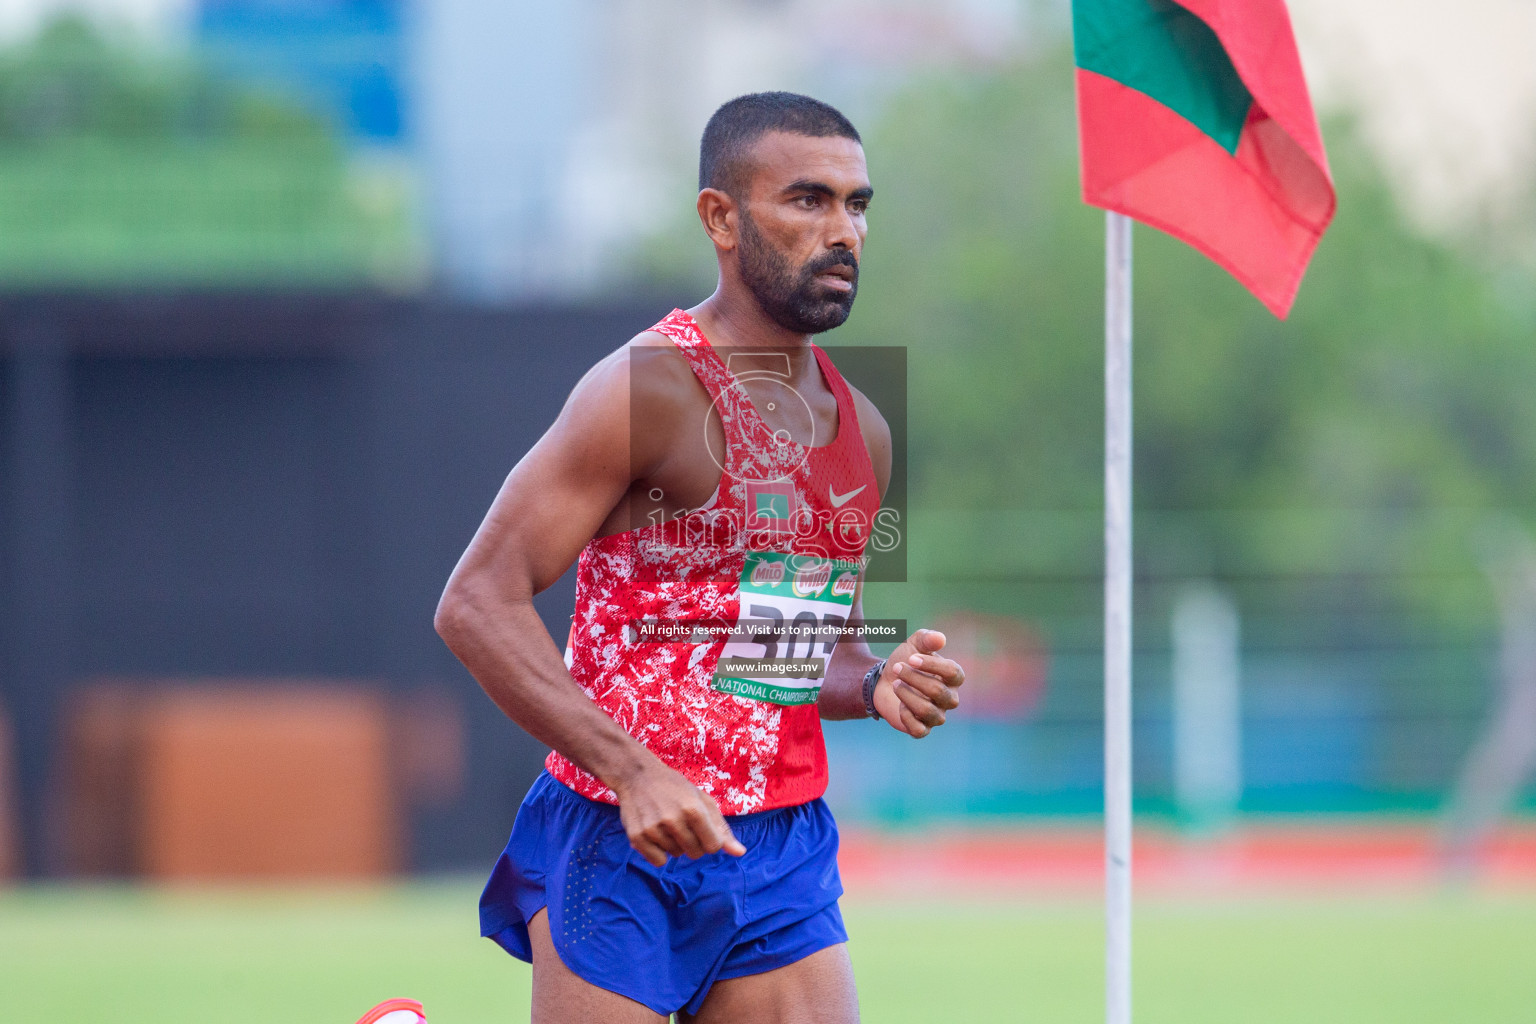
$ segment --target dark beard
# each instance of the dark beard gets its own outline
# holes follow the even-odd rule
[[[838,327],[848,318],[857,291],[858,261],[848,250],[834,250],[810,260],[795,273],[782,252],[771,245],[759,232],[746,210],[741,208],[740,272],[744,281],[765,313],[782,328],[795,334],[818,334]],[[834,291],[817,281],[816,276],[835,266],[846,266],[852,269],[852,288],[848,292]]]

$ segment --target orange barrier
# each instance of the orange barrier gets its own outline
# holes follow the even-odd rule
[[[142,803],[138,832],[140,867],[147,876],[162,879],[243,878],[375,877],[398,868],[398,828],[389,779],[387,714],[381,700],[364,693],[255,689],[163,694],[143,720]]]
[[[240,681],[158,686],[101,684],[83,690],[67,708],[59,779],[63,816],[60,839],[63,867],[80,874],[141,874],[158,880],[357,879],[383,876],[400,868],[400,815],[392,773],[389,712],[382,697],[364,689],[282,682]]]

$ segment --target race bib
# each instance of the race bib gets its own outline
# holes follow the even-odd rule
[[[804,705],[816,701],[831,655],[847,621],[858,580],[858,564],[842,560],[774,552],[748,552],[739,587],[740,611],[735,631],[721,653],[711,685],[716,691],[783,705]]]

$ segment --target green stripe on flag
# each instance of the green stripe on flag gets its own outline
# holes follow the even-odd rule
[[[1074,56],[1078,67],[1104,76],[1145,94],[1184,117],[1234,155],[1253,99],[1215,33],[1204,22],[1172,0],[1073,0]]]

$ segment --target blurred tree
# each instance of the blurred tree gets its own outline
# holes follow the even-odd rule
[[[51,22],[32,40],[0,52],[0,285],[177,283],[337,283],[411,275],[415,262],[405,195],[399,184],[357,174],[331,128],[292,103],[226,86],[189,59],[133,51],[106,41],[82,18],[65,16]]]

